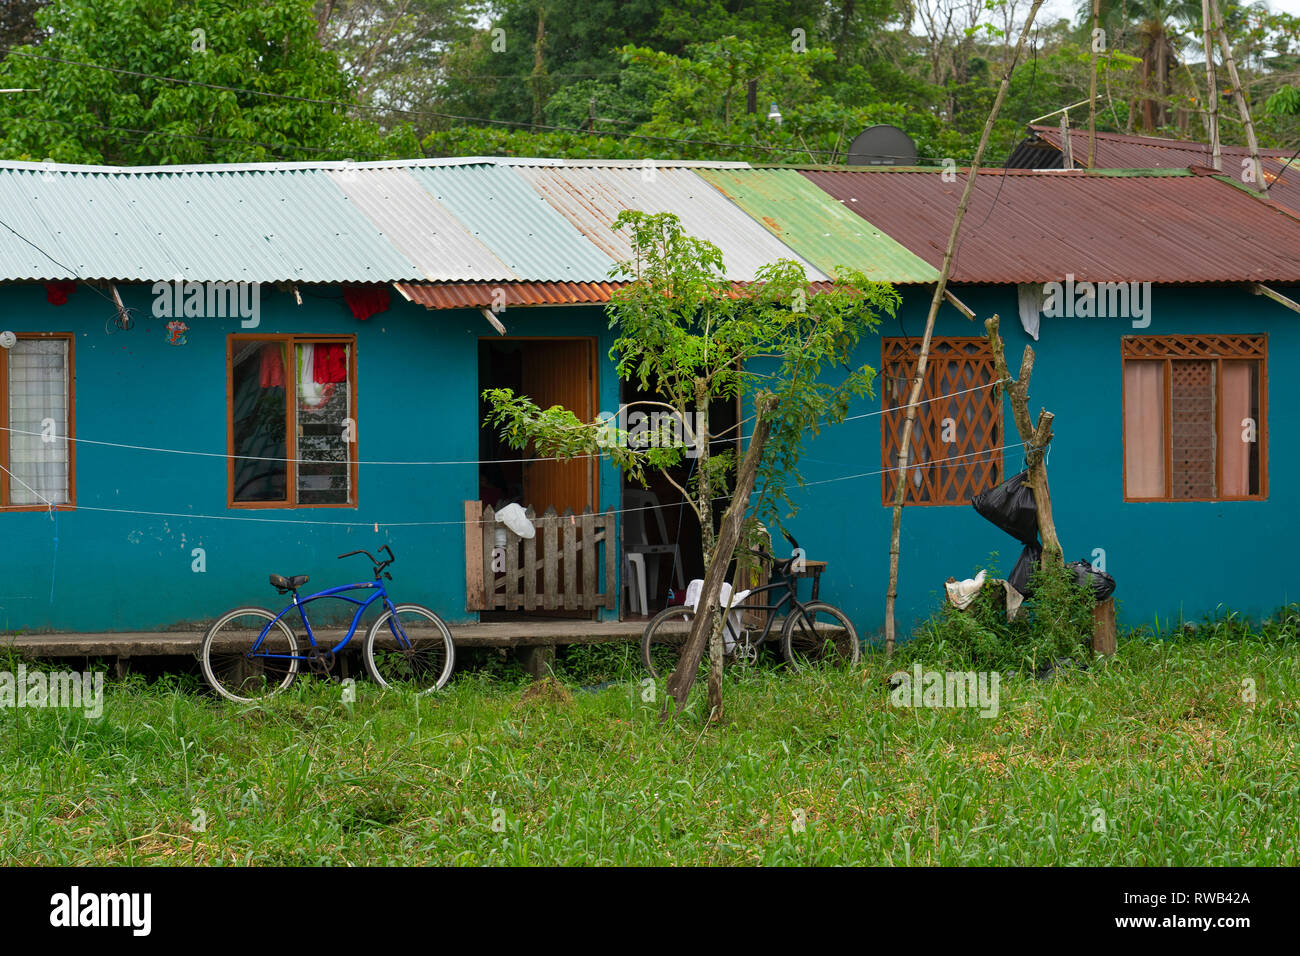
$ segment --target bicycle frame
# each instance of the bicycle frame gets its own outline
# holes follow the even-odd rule
[[[330,649],[330,653],[337,653],[349,644],[355,634],[363,613],[376,602],[382,600],[384,608],[395,613],[392,620],[396,622],[395,609],[381,580],[332,587],[301,599],[295,592],[291,604],[282,609],[263,629],[251,649],[250,654],[268,658],[307,660],[303,655],[258,654],[259,650],[268,633],[290,610],[297,608],[311,648],[318,648],[317,643],[305,610],[306,605],[318,599],[332,597],[358,606],[345,636]],[[364,600],[346,595],[346,591],[375,590],[376,594]]]
[[[766,622],[758,639],[751,642],[755,647],[761,646],[769,637],[777,617],[777,612],[788,604],[792,605],[790,611],[804,611],[807,607],[797,598],[797,579],[787,575],[776,582],[751,590],[747,596],[746,601],[756,595],[783,588],[786,592],[776,604],[753,605],[748,603],[732,606],[731,611],[768,611]],[[733,635],[738,639],[740,635]]]

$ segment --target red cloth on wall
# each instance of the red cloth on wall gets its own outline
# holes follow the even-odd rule
[[[313,381],[318,384],[340,383],[347,380],[346,353],[344,344],[325,343],[315,345],[314,356]]]
[[[284,372],[281,346],[277,344],[263,346],[261,350],[260,383],[261,388],[284,387]]]
[[[368,319],[371,315],[387,310],[389,306],[389,295],[387,286],[344,286],[342,291],[345,301],[351,310],[355,318],[362,320]]]
[[[58,281],[54,282],[46,282],[47,300],[51,305],[60,306],[66,303],[69,294],[75,291],[76,283],[72,281]]]

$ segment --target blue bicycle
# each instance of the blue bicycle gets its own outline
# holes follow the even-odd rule
[[[277,614],[260,607],[240,607],[221,616],[207,632],[200,655],[204,677],[221,696],[242,703],[265,699],[289,686],[304,666],[325,677],[331,673],[336,655],[351,641],[366,610],[380,601],[383,611],[365,633],[364,662],[373,680],[383,687],[407,687],[422,695],[442,688],[452,675],[455,655],[450,629],[433,611],[416,604],[392,604],[382,579],[392,579],[387,567],[396,561],[390,546],[383,546],[389,557],[381,562],[364,549],[337,556],[341,559],[363,553],[374,564],[374,580],[334,587],[300,599],[298,590],[309,581],[306,575],[290,576],[270,575],[270,583],[281,595],[292,593],[292,602]],[[306,605],[321,598],[333,598],[358,605],[345,635],[331,647],[318,644],[307,615]],[[294,608],[306,634],[305,643],[296,635],[285,618]],[[347,592],[373,590],[368,598],[349,597]]]

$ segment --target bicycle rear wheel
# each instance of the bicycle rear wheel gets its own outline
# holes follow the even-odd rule
[[[368,631],[365,644],[365,662],[371,676],[381,687],[406,688],[423,695],[443,687],[451,677],[455,658],[454,644],[448,627],[432,610],[415,604],[400,604],[380,615]]]
[[[819,665],[850,667],[858,662],[860,654],[858,634],[846,614],[836,607],[822,602],[812,602],[788,615],[782,631],[782,650],[787,663],[796,671]]]
[[[289,686],[298,672],[298,644],[291,629],[271,612],[263,608],[245,607],[229,611],[216,621],[206,634],[200,653],[201,666],[204,677],[217,693],[233,702],[248,703],[267,698]],[[258,639],[271,621],[275,621],[259,644]]]

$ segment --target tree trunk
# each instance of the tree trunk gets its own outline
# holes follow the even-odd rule
[[[913,427],[938,310],[942,302],[951,270],[956,242],[992,129],[1007,93],[1014,63],[1018,62],[1035,17],[1044,0],[1034,0],[1020,35],[1012,63],[1007,64],[993,107],[987,119],[972,163],[946,248],[941,272],[932,300],[924,332],[914,380],[908,403],[898,461],[899,465],[894,491],[891,535],[889,581],[886,599],[885,620],[885,644],[886,656],[892,655],[896,643],[895,620],[900,544],[901,518],[906,477],[906,467]]]
[[[697,464],[699,470],[699,505],[705,518],[701,525],[702,553],[706,569],[710,567],[716,550],[716,539],[713,521],[713,491],[708,469],[710,432],[709,427],[709,396],[706,382],[701,379],[696,382],[696,419],[697,433],[705,437]],[[722,675],[725,652],[721,620],[720,616],[715,622],[708,636],[709,656],[709,672],[707,686],[710,713],[720,716],[722,708]],[[702,601],[696,608],[707,606]]]
[[[544,109],[546,98],[546,71],[544,57],[545,33],[545,6],[538,8],[538,17],[535,47],[535,61],[531,81],[533,124],[540,125],[544,122]]]
[[[677,665],[667,684],[668,693],[678,707],[684,706],[695,679],[706,641],[714,632],[711,622],[720,621],[721,615],[712,612],[718,606],[727,568],[740,537],[743,521],[748,509],[748,501],[754,486],[763,449],[771,428],[770,415],[777,401],[773,395],[763,395],[756,400],[757,417],[754,431],[738,471],[735,491],[723,518],[712,556],[706,571],[703,588],[689,634]],[[709,714],[715,720],[721,717],[721,702]],[[669,707],[666,703],[662,716],[669,716]]]
[[[1054,525],[1044,452],[1052,437],[1053,414],[1045,410],[1041,411],[1036,427],[1031,422],[1028,407],[1028,385],[1033,370],[1035,355],[1031,346],[1025,346],[1018,378],[1011,381],[1003,343],[999,333],[999,317],[995,315],[984,322],[998,378],[1008,382],[1006,389],[1016,427],[1025,448],[1026,465],[1029,472],[1027,483],[1033,493],[1043,547],[1040,566],[1046,567],[1050,564],[1064,566],[1063,551]]]

